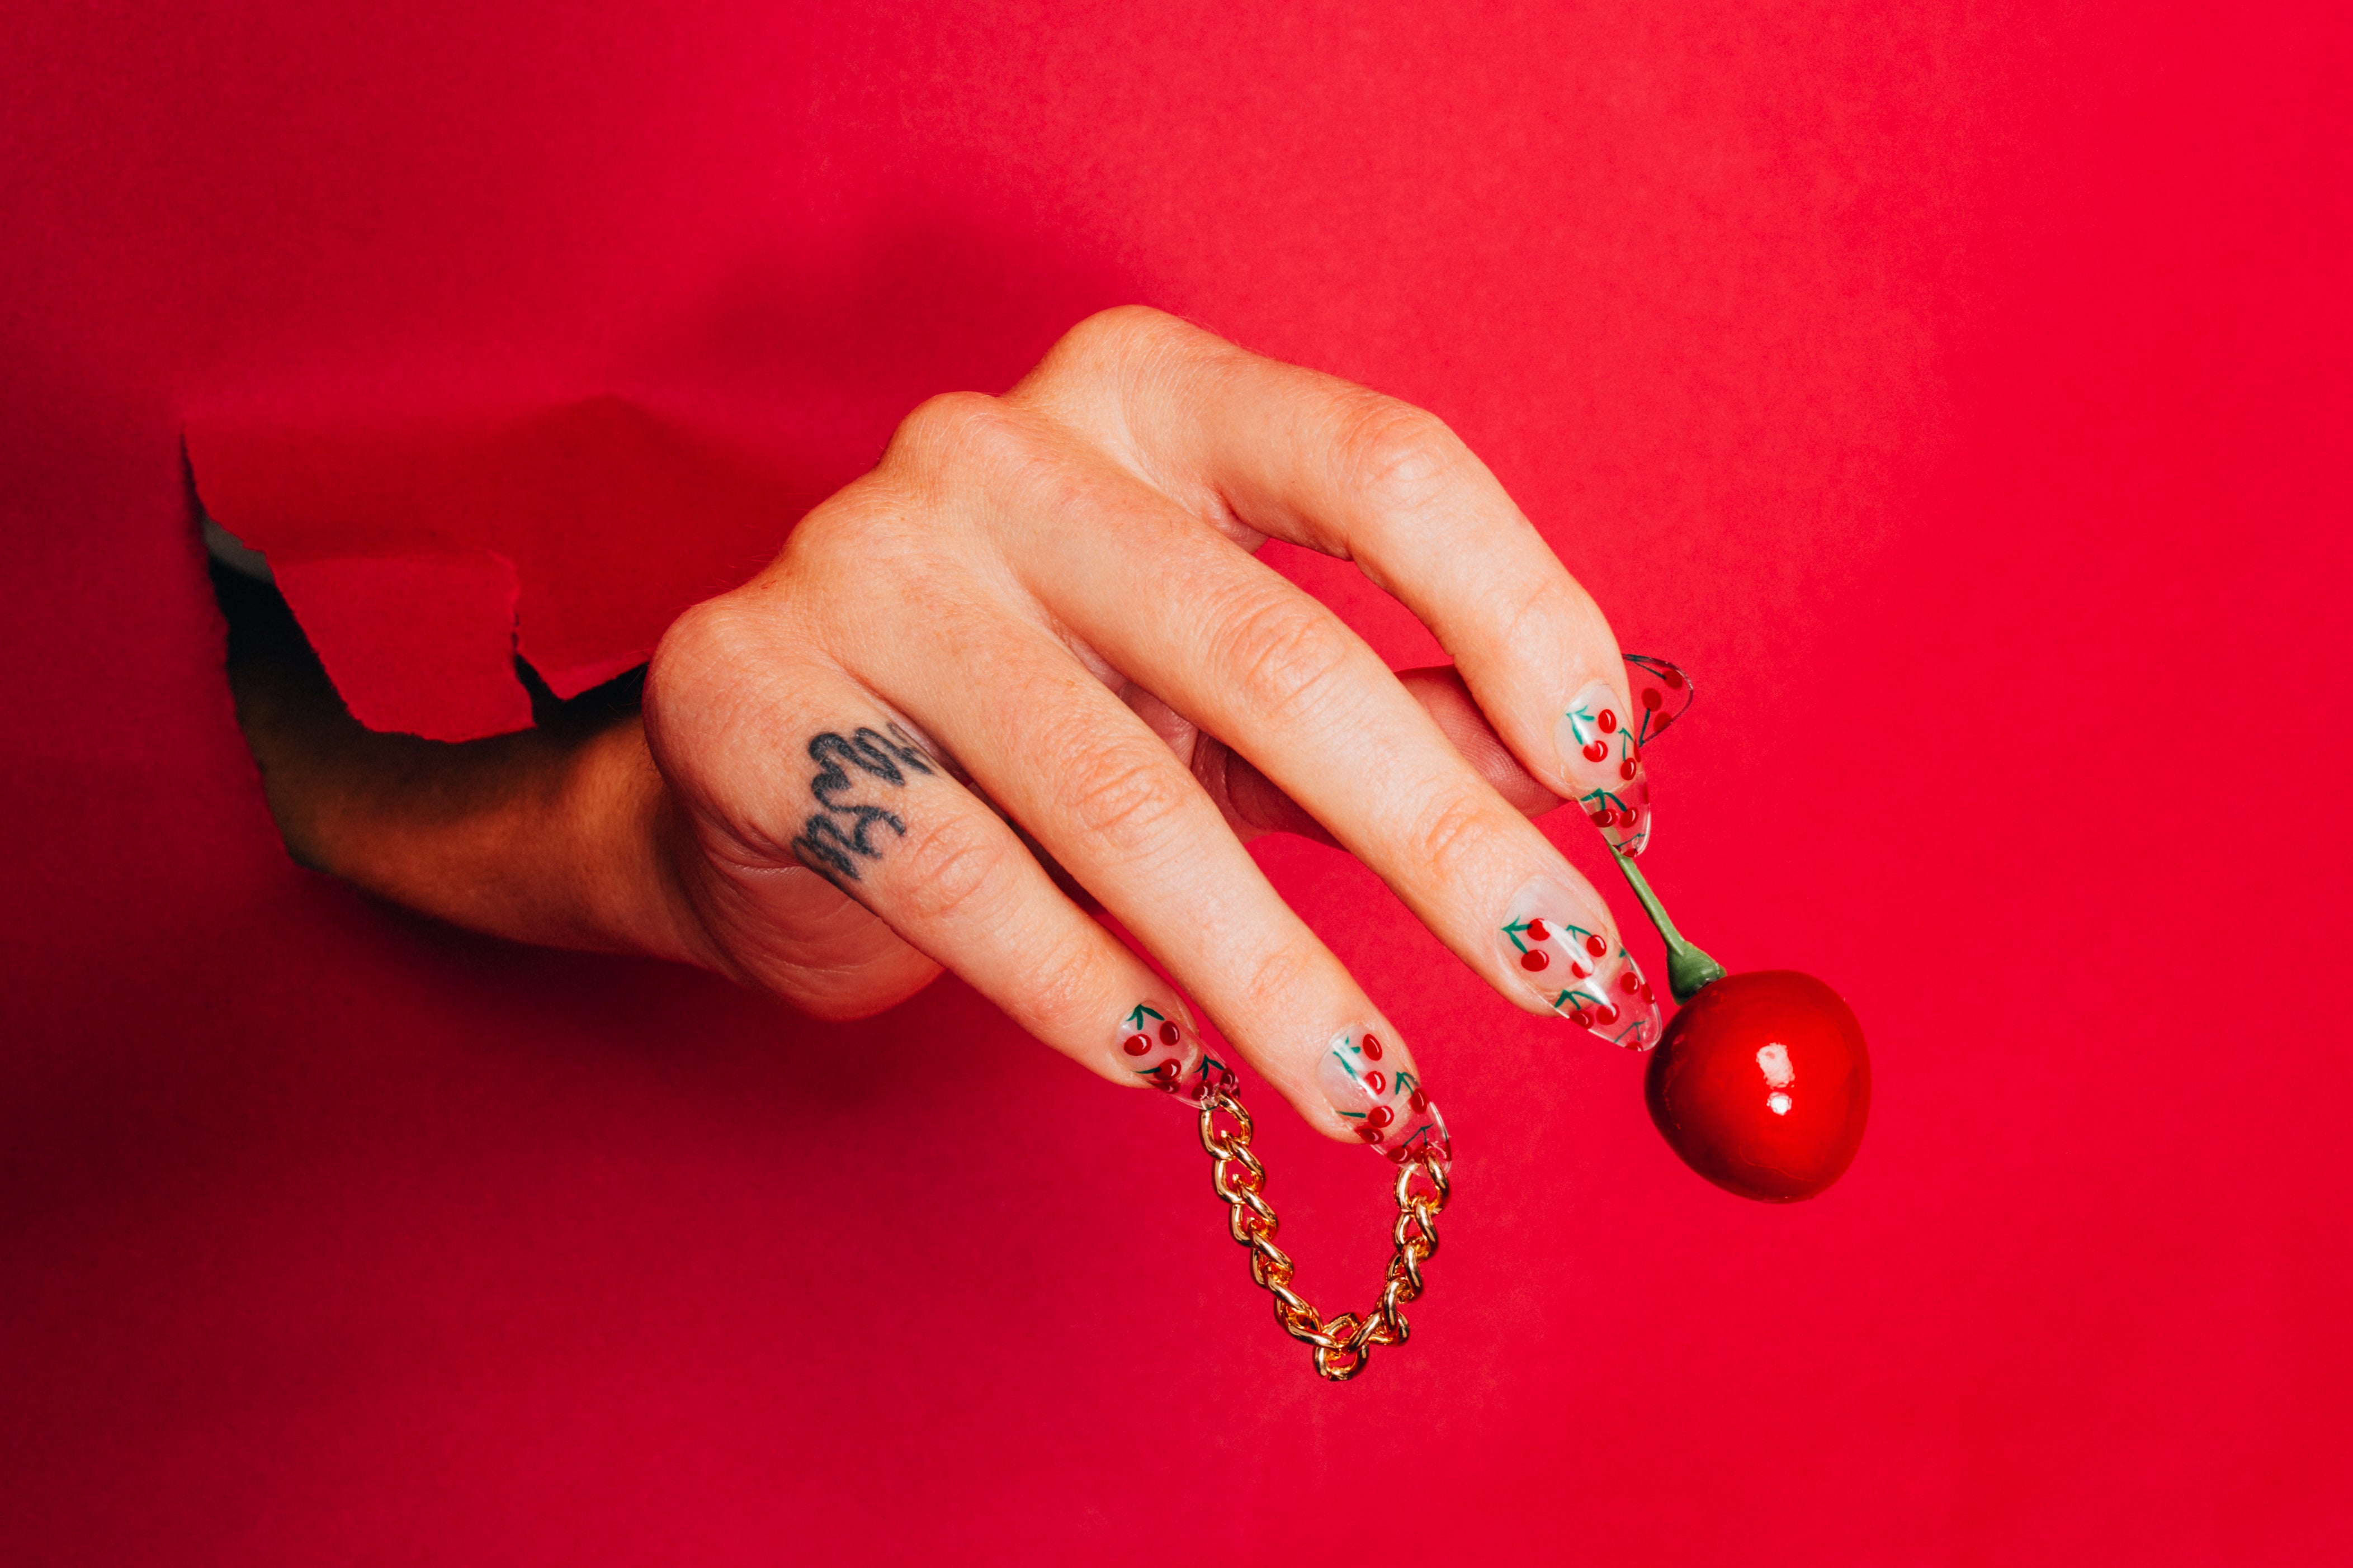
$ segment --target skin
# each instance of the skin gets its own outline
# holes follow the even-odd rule
[[[1576,792],[1551,738],[1565,700],[1597,678],[1627,700],[1619,649],[1604,618],[1481,462],[1434,416],[1345,382],[1255,356],[1160,312],[1128,307],[1082,321],[1008,395],[935,397],[907,416],[877,468],[811,511],[758,577],[681,616],[652,660],[638,709],[569,705],[528,733],[455,746],[365,731],[347,717],[283,612],[245,617],[232,641],[232,685],[278,821],[295,858],[406,906],[490,933],[543,944],[653,954],[707,966],[824,1019],[858,1018],[893,1005],[951,968],[1036,1037],[1118,1083],[1135,1085],[1106,1022],[1169,988],[1092,914],[1105,910],[1155,956],[1251,1067],[1328,1136],[1352,1135],[1314,1083],[1315,1063],[1337,1029],[1388,1026],[1370,997],[1269,886],[1243,846],[1263,831],[1306,832],[1361,858],[1451,950],[1514,1005],[1544,1011],[1497,955],[1493,931],[1515,888],[1546,876],[1608,905],[1527,820]],[[1269,536],[1352,561],[1432,628],[1455,665],[1395,674],[1331,612],[1252,557]]]

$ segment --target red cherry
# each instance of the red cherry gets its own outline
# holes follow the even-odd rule
[[[1123,1046],[1125,1053],[1133,1057],[1139,1057],[1147,1053],[1152,1047],[1152,1041],[1145,1035],[1138,1034],[1127,1038]]]
[[[1679,690],[1684,686],[1684,677],[1678,669],[1669,667],[1662,671],[1661,679],[1670,689]]]
[[[1369,1125],[1359,1125],[1356,1130],[1356,1133],[1361,1139],[1369,1143],[1376,1143],[1379,1141],[1380,1133],[1377,1128]]]
[[[1366,1033],[1360,1042],[1363,1053],[1368,1059],[1377,1061],[1382,1058],[1383,1048],[1376,1037]]]
[[[1663,697],[1656,688],[1645,688],[1641,694],[1641,702],[1645,709],[1655,711],[1663,706]]]
[[[1165,1021],[1161,1024],[1158,1033],[1163,1043],[1171,1046],[1176,1045],[1180,1037],[1179,1026],[1174,1021]]]
[[[1160,1064],[1155,1070],[1155,1075],[1165,1081],[1173,1083],[1178,1075],[1178,1065],[1173,1061],[1167,1061]]]
[[[1761,1201],[1793,1202],[1817,1194],[1845,1172],[1860,1146],[1870,1106],[1870,1069],[1864,1040],[1851,1008],[1822,981],[1792,971],[1734,974],[1705,985],[1675,1016],[1648,1066],[1645,1094],[1653,1121],[1681,1158],[1702,1176],[1731,1192]]]
[[[1605,734],[1612,732],[1616,730],[1618,722],[1614,710],[1605,709],[1599,715],[1597,721],[1598,726]]]
[[[1572,961],[1570,968],[1572,976],[1580,980],[1589,977],[1593,972],[1591,968],[1581,963]]]
[[[1377,1130],[1388,1126],[1394,1119],[1394,1114],[1388,1106],[1375,1106],[1366,1113],[1366,1121],[1367,1127]]]
[[[1606,942],[1597,934],[1592,934],[1586,937],[1585,946],[1588,952],[1597,957],[1606,954],[1608,950]]]
[[[1646,1002],[1653,1002],[1655,999],[1652,988],[1650,984],[1646,983],[1641,986],[1641,996]]]
[[[1608,756],[1609,748],[1606,742],[1597,740],[1582,747],[1582,754],[1590,762],[1600,762]]]
[[[1530,942],[1540,942],[1549,940],[1551,934],[1544,921],[1540,918],[1529,921],[1525,932]]]
[[[1630,782],[1635,777],[1638,764],[1634,760],[1630,758],[1620,763],[1620,771],[1621,780]]]
[[[1549,959],[1546,952],[1538,949],[1532,949],[1521,954],[1519,962],[1523,968],[1529,971],[1540,971],[1548,966]]]
[[[1592,820],[1598,826],[1603,827],[1614,826],[1618,820],[1618,813],[1612,808],[1605,806],[1592,816]]]
[[[1365,1084],[1375,1096],[1386,1092],[1387,1080],[1384,1075],[1376,1069],[1366,1074]]]
[[[1427,1111],[1428,1100],[1424,1091],[1418,1088],[1410,1092],[1409,1102],[1412,1110],[1418,1113]]]
[[[1572,1013],[1572,1021],[1581,1027],[1590,1027],[1594,1020],[1589,1013],[1581,1008]]]
[[[1614,1005],[1605,1002],[1599,1005],[1595,1011],[1595,1016],[1598,1022],[1604,1026],[1614,1024],[1620,1016],[1619,1010]]]
[[[1622,990],[1630,994],[1638,992],[1641,987],[1641,982],[1635,973],[1630,970],[1621,974],[1620,985]]]

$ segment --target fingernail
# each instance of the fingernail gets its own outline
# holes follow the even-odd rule
[[[1119,1032],[1121,1059],[1127,1069],[1166,1093],[1197,1106],[1206,1095],[1212,1081],[1223,1075],[1224,1065],[1207,1053],[1195,1032],[1170,1011],[1141,1002],[1123,1019]]]
[[[1623,945],[1613,941],[1589,899],[1578,897],[1552,878],[1532,879],[1512,900],[1498,935],[1498,954],[1527,988],[1554,1011],[1608,1041],[1637,1051],[1655,1045],[1662,1032],[1661,1012],[1651,988]]]
[[[1561,761],[1574,785],[1577,803],[1613,847],[1632,858],[1649,847],[1653,816],[1642,747],[1676,720],[1689,705],[1692,690],[1688,678],[1673,664],[1646,656],[1629,656],[1626,663],[1633,706],[1627,710],[1605,681],[1591,681],[1576,696],[1556,725],[1556,741]]]
[[[1394,1163],[1401,1163],[1424,1146],[1434,1147],[1442,1160],[1451,1162],[1451,1140],[1436,1104],[1429,1098],[1409,1052],[1393,1036],[1352,1028],[1334,1037],[1318,1068],[1318,1084],[1333,1109],[1354,1128],[1357,1136]]]

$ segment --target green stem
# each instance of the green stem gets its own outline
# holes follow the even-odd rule
[[[1613,850],[1619,866],[1667,947],[1669,954],[1668,975],[1672,995],[1680,1004],[1687,1002],[1704,986],[1724,977],[1727,973],[1722,965],[1680,935],[1660,901],[1632,860]]]

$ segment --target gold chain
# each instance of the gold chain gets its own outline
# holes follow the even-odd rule
[[[1396,1253],[1388,1266],[1380,1305],[1362,1316],[1349,1311],[1327,1321],[1290,1286],[1296,1265],[1273,1241],[1281,1224],[1264,1197],[1265,1171],[1251,1149],[1252,1124],[1229,1077],[1211,1089],[1200,1106],[1200,1142],[1214,1162],[1213,1181],[1219,1196],[1229,1205],[1229,1229],[1234,1241],[1251,1249],[1251,1279],[1273,1297],[1276,1319],[1285,1331],[1312,1347],[1315,1369],[1324,1379],[1346,1382],[1364,1369],[1375,1346],[1403,1344],[1410,1330],[1400,1308],[1418,1300],[1425,1289],[1420,1266],[1439,1249],[1436,1219],[1451,1195],[1449,1177],[1436,1152],[1426,1145],[1402,1164],[1394,1187],[1398,1216],[1393,1233]],[[1231,1129],[1220,1133],[1216,1120],[1221,1112],[1231,1120]],[[1415,1187],[1417,1173],[1426,1179],[1427,1189]]]

